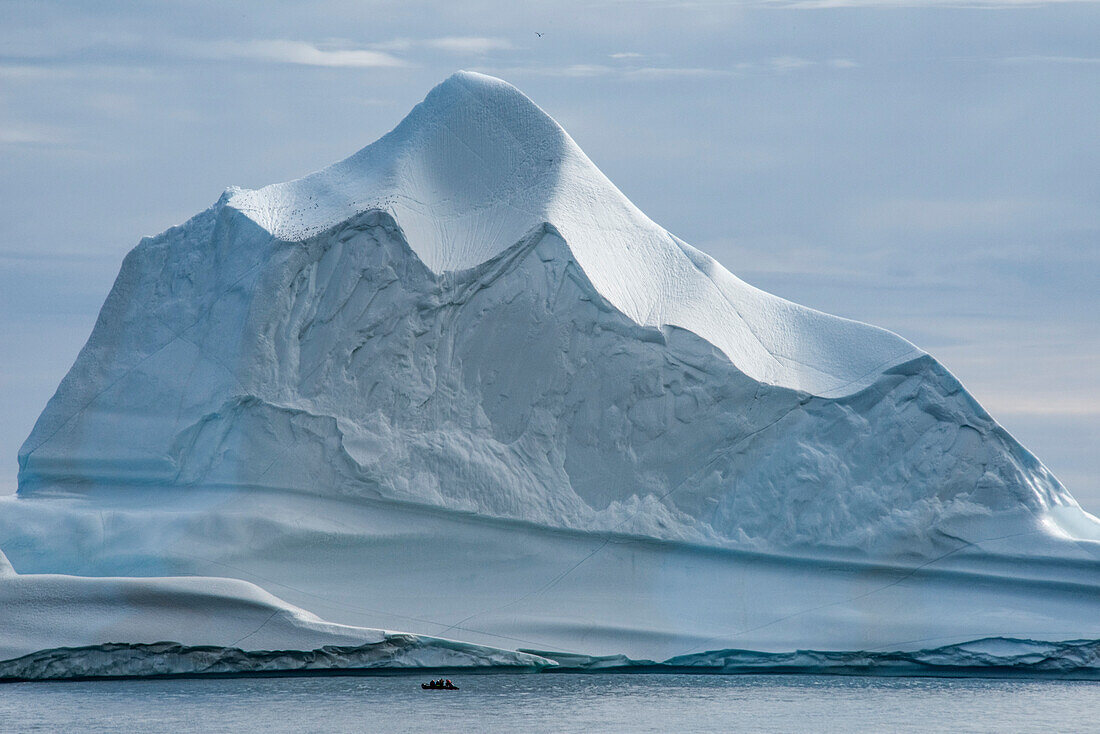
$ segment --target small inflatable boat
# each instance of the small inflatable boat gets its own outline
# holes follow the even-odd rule
[[[461,690],[458,686],[453,685],[435,686],[428,684],[422,683],[421,685],[422,689],[427,690]]]

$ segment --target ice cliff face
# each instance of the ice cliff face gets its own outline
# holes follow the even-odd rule
[[[209,211],[138,246],[127,258],[90,339],[20,451],[20,492],[80,482],[180,487],[211,485],[286,488],[330,496],[386,498],[578,530],[599,529],[718,545],[857,548],[878,553],[931,553],[939,540],[1022,533],[1092,537],[1095,524],[1041,464],[1004,431],[934,359],[889,332],[803,308],[752,288],[648,219],[615,188],[552,119],[514,88],[490,77],[460,72],[440,85],[391,133],[341,163],[302,179],[253,191],[231,189]]]

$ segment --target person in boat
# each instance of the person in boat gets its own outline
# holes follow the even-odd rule
[[[435,689],[458,690],[458,687],[454,685],[450,679],[445,679],[442,678],[438,679],[434,679],[426,684],[422,684],[422,687],[426,689]]]

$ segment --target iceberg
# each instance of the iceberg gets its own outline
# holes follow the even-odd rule
[[[80,660],[120,660],[117,670],[147,670],[158,655],[202,667],[178,648],[218,648],[216,669],[270,670],[260,651],[360,647],[369,632],[295,640],[302,624],[402,630],[480,659],[537,668],[557,654],[588,659],[727,660],[733,650],[785,655],[797,650],[913,653],[994,638],[1054,642],[1100,638],[1094,611],[1100,598],[1100,521],[1083,510],[1045,466],[1008,434],[936,359],[891,332],[804,308],[754,288],[646,217],[608,180],[556,122],[512,85],[483,75],[460,71],[435,88],[392,132],[342,162],[301,179],[256,190],[228,189],[208,211],[139,244],[128,256],[86,345],[19,452],[19,495],[0,502],[0,545],[20,572],[0,576],[0,584],[45,589],[62,575],[104,605],[116,597],[122,618],[148,620],[158,615],[134,610],[125,577],[152,595],[190,575],[198,592],[230,602],[263,594],[290,627],[278,641],[240,651],[229,633],[216,638],[175,618],[175,602],[161,601],[165,622],[121,622],[110,637],[33,633],[10,657],[80,647]],[[287,655],[339,666],[385,655]],[[5,603],[0,623],[23,612]]]

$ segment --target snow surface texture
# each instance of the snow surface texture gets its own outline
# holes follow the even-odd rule
[[[645,217],[613,186],[554,121],[513,87],[483,75],[458,73],[436,88],[393,132],[341,163],[302,179],[253,191],[231,189],[211,208],[130,252],[89,340],[20,451],[20,492],[0,513],[0,544],[22,572],[100,575],[234,574],[330,618],[368,626],[390,625],[478,642],[656,659],[720,648],[858,650],[937,637],[948,643],[993,636],[1065,639],[1094,635],[1100,526],[1037,460],[1005,432],[936,360],[890,332],[806,309],[752,288]]]

